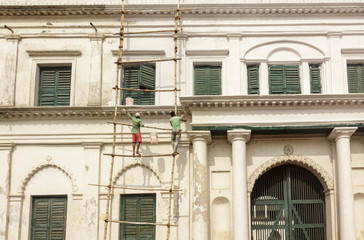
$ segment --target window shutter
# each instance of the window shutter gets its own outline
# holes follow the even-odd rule
[[[58,68],[50,67],[41,67],[40,70],[39,97],[38,106],[69,106],[70,102],[70,97],[71,75],[71,67],[62,67]]]
[[[348,83],[348,87],[349,93],[363,93],[364,91],[364,64],[348,64],[347,67]]]
[[[221,95],[221,67],[219,66],[211,66],[209,69],[209,80],[208,84],[209,86],[209,90],[208,94],[211,95]]]
[[[121,211],[120,215],[121,221],[140,222],[155,222],[156,217],[155,214],[155,195],[145,194],[147,195],[126,195],[121,197]],[[120,229],[121,233],[120,235],[120,239],[125,240],[133,239],[134,240],[155,240],[155,226],[147,225],[120,224]]]
[[[270,90],[270,94],[281,94],[285,93],[284,88],[284,70],[283,66],[269,66],[269,76]]]
[[[70,98],[71,78],[71,68],[69,67],[65,68],[60,68],[58,72],[58,76],[57,93],[57,101],[56,105],[61,106],[69,106],[70,104]]]
[[[67,199],[65,198],[53,198],[55,199],[51,199],[50,224],[50,240],[56,240],[65,239],[66,221],[66,211]]]
[[[301,93],[300,86],[299,67],[300,66],[284,66],[285,68],[285,74],[286,90],[285,94],[299,94]]]
[[[200,66],[195,66],[194,81],[195,79],[194,89],[195,95],[208,95],[207,76],[207,71],[206,67]]]
[[[311,64],[310,67],[310,71],[311,89],[311,94],[314,94],[321,93],[321,82],[320,69],[320,65],[315,65]]]
[[[155,68],[154,66],[145,64],[141,64],[140,69],[140,89],[144,89],[155,90]],[[154,105],[155,103],[155,93],[153,92],[140,92],[140,104],[143,105]]]
[[[259,94],[259,65],[252,65],[247,67],[248,79],[248,94]]]
[[[124,69],[124,86],[125,88],[134,89],[139,89],[138,78],[139,72],[139,68],[131,67],[129,67]],[[130,97],[134,99],[135,104],[139,104],[138,103],[139,92],[135,91],[131,91],[127,90],[128,91],[124,91],[124,99],[123,101],[125,105],[125,101],[126,97]]]
[[[195,95],[220,95],[221,93],[221,67],[219,66],[195,66],[194,71],[194,89]]]
[[[66,222],[66,213],[67,197],[57,197],[53,198],[45,197],[33,197],[32,218],[32,223],[31,240],[65,240]]]

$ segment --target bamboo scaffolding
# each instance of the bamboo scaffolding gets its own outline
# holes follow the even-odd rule
[[[167,154],[163,154],[147,155],[127,155],[121,154],[109,153],[105,153],[102,155],[105,155],[115,157],[157,157],[170,156],[174,156],[178,154],[178,153]]]
[[[155,62],[159,62],[170,61],[174,61],[181,60],[181,58],[168,58],[164,59],[159,59],[147,60],[131,61],[123,61],[119,60],[114,63],[116,64],[129,64],[138,63]]]
[[[175,224],[168,224],[158,223],[142,222],[135,222],[123,221],[111,220],[107,220],[108,222],[119,223],[125,224],[142,225],[146,225],[163,226],[172,226],[176,227],[179,225]]]
[[[142,10],[125,10],[125,13],[130,14],[136,14],[146,12],[164,12],[175,13],[177,11],[183,12],[186,11],[190,11],[197,10],[201,9],[202,11],[202,8],[192,8],[194,9],[190,8],[192,9],[158,9]]]
[[[126,32],[122,33],[124,36],[127,35],[142,34],[151,33],[156,33],[169,32],[173,32],[176,30],[172,29],[174,30],[154,30],[148,31],[132,32]]]
[[[152,127],[150,126],[143,126],[143,128],[147,128],[154,129],[162,130],[171,131],[171,129],[167,128]],[[128,126],[132,126],[132,124],[129,124],[117,122],[107,122],[111,124],[123,125]]]
[[[109,223],[106,220],[109,219],[110,207],[111,188],[109,187],[108,186],[106,212],[104,227],[104,234],[103,239],[106,240],[107,238],[108,227]],[[119,45],[118,58],[117,62],[120,62],[122,58],[122,54],[124,45],[124,38],[122,34],[120,34],[119,41]],[[124,32],[125,0],[122,0],[122,10],[120,20],[121,20],[120,33]],[[115,91],[115,97],[114,114],[113,121],[116,122],[117,118],[118,109],[118,105],[119,91]],[[110,164],[109,186],[111,186],[112,185],[115,156],[112,156],[111,165]],[[116,132],[117,128],[115,127],[118,126],[114,124],[113,127],[113,135],[112,154],[115,154],[116,146]],[[121,69],[121,65],[117,63],[116,72],[115,88],[118,88],[119,77]]]
[[[142,92],[170,92],[181,91],[181,89],[171,89],[159,90],[143,89],[139,89],[123,88],[116,88],[119,90],[135,91]],[[113,89],[115,89],[114,87]]]
[[[112,186],[100,184],[87,184],[91,186],[108,187],[117,189],[134,190],[138,190],[155,191],[165,192],[176,191],[183,191],[179,189],[171,189],[155,188],[145,188],[139,187],[141,188],[135,187],[128,187],[116,186]]]

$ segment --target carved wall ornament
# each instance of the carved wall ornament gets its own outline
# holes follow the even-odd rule
[[[303,167],[313,173],[319,180],[323,186],[325,190],[334,188],[334,184],[332,176],[317,162],[305,156],[293,155],[287,155],[283,156],[279,156],[271,159],[267,161],[255,169],[248,179],[248,190],[250,193],[253,189],[255,183],[259,177],[269,170],[275,167],[285,164],[291,164]]]
[[[69,169],[65,168],[65,167],[55,163],[50,160],[49,159],[47,155],[46,160],[47,162],[38,165],[26,175],[25,179],[22,182],[21,186],[18,187],[18,192],[24,195],[25,190],[27,185],[33,176],[34,176],[41,170],[47,168],[55,168],[66,174],[66,175],[70,180],[72,185],[72,189],[73,193],[77,192],[79,189],[79,188],[76,183],[76,177],[75,179],[72,173],[70,173]]]
[[[158,173],[158,171],[157,171],[150,166],[139,162],[137,162],[132,164],[131,164],[125,167],[118,172],[114,178],[112,185],[115,185],[119,178],[128,170],[132,168],[137,167],[139,166],[147,169],[151,171],[157,178],[159,182],[162,182],[161,177]]]
[[[283,150],[284,154],[289,156],[293,154],[294,152],[294,147],[289,144],[288,144],[284,146]]]

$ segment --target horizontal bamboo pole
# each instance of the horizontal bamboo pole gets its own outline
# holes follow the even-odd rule
[[[119,189],[134,190],[140,190],[153,191],[170,192],[183,191],[179,189],[169,189],[157,188],[153,188],[131,187],[114,186],[103,185],[101,184],[89,184],[87,185],[93,186],[97,186],[104,187],[109,188],[107,187]]]
[[[119,90],[135,91],[142,92],[168,92],[181,91],[181,89],[167,89],[163,90],[161,89],[157,90],[145,89],[140,89],[124,88],[116,88]],[[116,89],[114,86],[113,89]]]
[[[128,32],[120,33],[125,36],[126,35],[140,34],[151,33],[167,32],[175,32],[174,28],[173,30],[154,30],[148,31],[132,32]]]
[[[149,60],[131,61],[127,61],[115,62],[115,64],[123,64],[138,63],[154,62],[174,61],[179,60],[181,60],[181,58],[169,58],[165,59],[161,59]]]
[[[105,221],[115,223],[129,224],[138,225],[145,225],[162,226],[172,226],[176,227],[179,225],[175,224],[168,224],[158,223],[142,222],[135,222],[123,221],[111,220],[105,219]]]
[[[168,12],[173,13],[177,11],[191,11],[200,9],[202,8],[196,8],[192,9],[158,9],[142,10],[126,10],[123,12],[130,14],[130,13],[132,14],[136,14],[146,12]]]
[[[148,126],[143,126],[141,127],[148,128],[161,130],[165,130],[170,131],[173,129],[167,128],[152,127]],[[115,124],[120,125],[131,126],[132,126],[132,124],[128,124],[117,122],[116,121]],[[114,123],[115,122],[108,122],[106,123],[113,124],[114,124]]]
[[[111,156],[124,157],[156,157],[169,156],[173,156],[179,154],[177,153],[168,154],[164,154],[148,155],[130,155],[116,154],[104,153],[103,155]]]

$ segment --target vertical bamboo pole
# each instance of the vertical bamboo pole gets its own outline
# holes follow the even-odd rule
[[[104,221],[105,221],[104,230],[104,238],[102,239],[106,240],[107,239],[107,235],[109,222],[110,205],[111,197],[111,192],[112,188],[111,188],[113,176],[114,163],[115,159],[116,139],[117,116],[118,108],[118,101],[119,95],[118,86],[120,74],[122,54],[124,43],[124,20],[125,8],[125,4],[124,0],[122,0],[121,23],[120,31],[119,48],[118,53],[117,68],[115,84],[115,104],[114,108],[113,129],[113,138],[111,162],[109,180],[107,198],[106,215]]]
[[[169,240],[170,234],[170,229],[171,215],[172,215],[171,211],[173,188],[174,171],[175,165],[175,161],[176,155],[173,155],[172,169],[171,172],[171,180],[169,192],[169,211],[167,227],[167,238],[165,239]]]

